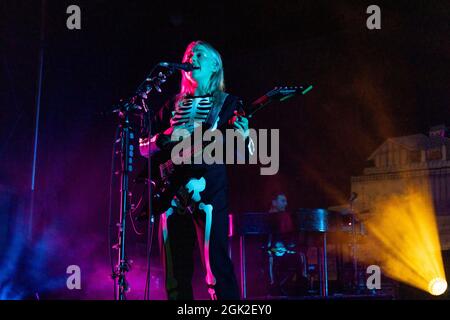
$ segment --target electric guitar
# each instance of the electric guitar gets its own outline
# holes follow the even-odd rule
[[[171,158],[171,150],[159,151],[152,155],[151,177],[150,180],[152,188],[152,204],[153,212],[160,214],[164,212],[171,206],[171,202],[176,194],[178,199],[181,199],[188,203],[190,198],[196,199],[205,188],[206,184],[204,178],[192,178],[189,174],[185,174],[183,170],[184,165],[175,165]],[[250,119],[255,113],[274,101],[284,101],[298,94],[304,95],[314,87],[311,85],[306,87],[298,86],[292,86],[276,87],[265,94],[256,100],[242,112],[239,113],[235,116],[245,116]],[[188,150],[188,155],[182,156],[194,156],[203,151],[203,144],[199,149],[195,146]],[[146,154],[142,150],[149,147],[149,143],[148,138],[140,139],[140,144],[141,154]]]

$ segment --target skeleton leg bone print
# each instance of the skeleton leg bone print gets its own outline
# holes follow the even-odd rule
[[[201,245],[203,246],[202,250],[206,273],[206,281],[208,288],[208,292],[213,300],[218,300],[213,286],[216,284],[216,280],[212,272],[209,254],[210,252],[210,242],[213,207],[212,205],[201,202],[201,197],[200,193],[204,191],[206,187],[206,181],[202,176],[199,180],[194,178],[189,180],[185,187],[192,200],[196,203],[199,210],[204,212],[205,216],[205,223],[204,238]],[[181,203],[175,196],[171,203],[171,207],[162,215],[161,222],[165,252],[165,263],[169,264],[170,254],[168,223],[168,218],[175,213],[186,212],[185,208],[180,207]],[[167,281],[168,287],[172,282],[173,274],[169,271],[173,268],[168,268]],[[192,214],[194,212],[188,211]]]

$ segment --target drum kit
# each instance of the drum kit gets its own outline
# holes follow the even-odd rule
[[[235,233],[239,235],[240,251],[241,289],[241,294],[244,299],[247,298],[247,276],[246,243],[247,239],[252,236],[261,236],[295,234],[299,234],[305,243],[301,246],[314,247],[317,251],[318,290],[319,296],[326,297],[329,295],[328,280],[328,264],[327,247],[334,245],[342,245],[342,239],[347,239],[346,241],[350,248],[350,257],[352,268],[352,279],[348,281],[354,292],[358,292],[359,282],[357,258],[357,247],[359,242],[365,237],[365,233],[363,223],[356,218],[351,205],[349,211],[343,212],[318,208],[314,209],[310,209],[302,208],[292,212],[279,212],[275,213],[259,212],[246,212],[235,217]],[[283,254],[297,249],[290,248],[284,249]],[[328,243],[330,239],[341,239],[336,243]]]

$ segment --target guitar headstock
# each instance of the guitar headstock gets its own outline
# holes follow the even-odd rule
[[[276,87],[270,91],[265,95],[269,97],[270,98],[278,98],[279,96],[280,101],[284,100],[286,98],[296,94],[305,94],[312,89],[312,85],[309,86],[284,86]]]
[[[289,99],[289,98],[298,94],[304,95],[311,90],[312,90],[313,86],[309,85],[307,86],[282,86],[276,87],[270,91],[253,102],[250,106],[254,109],[248,114],[250,118],[254,113],[262,108],[269,103],[273,101],[283,101]]]

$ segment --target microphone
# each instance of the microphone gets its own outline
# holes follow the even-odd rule
[[[184,70],[182,71],[188,72],[198,68],[193,66],[191,63],[180,63],[164,62],[160,62],[158,65],[162,67],[170,68],[180,70]]]

